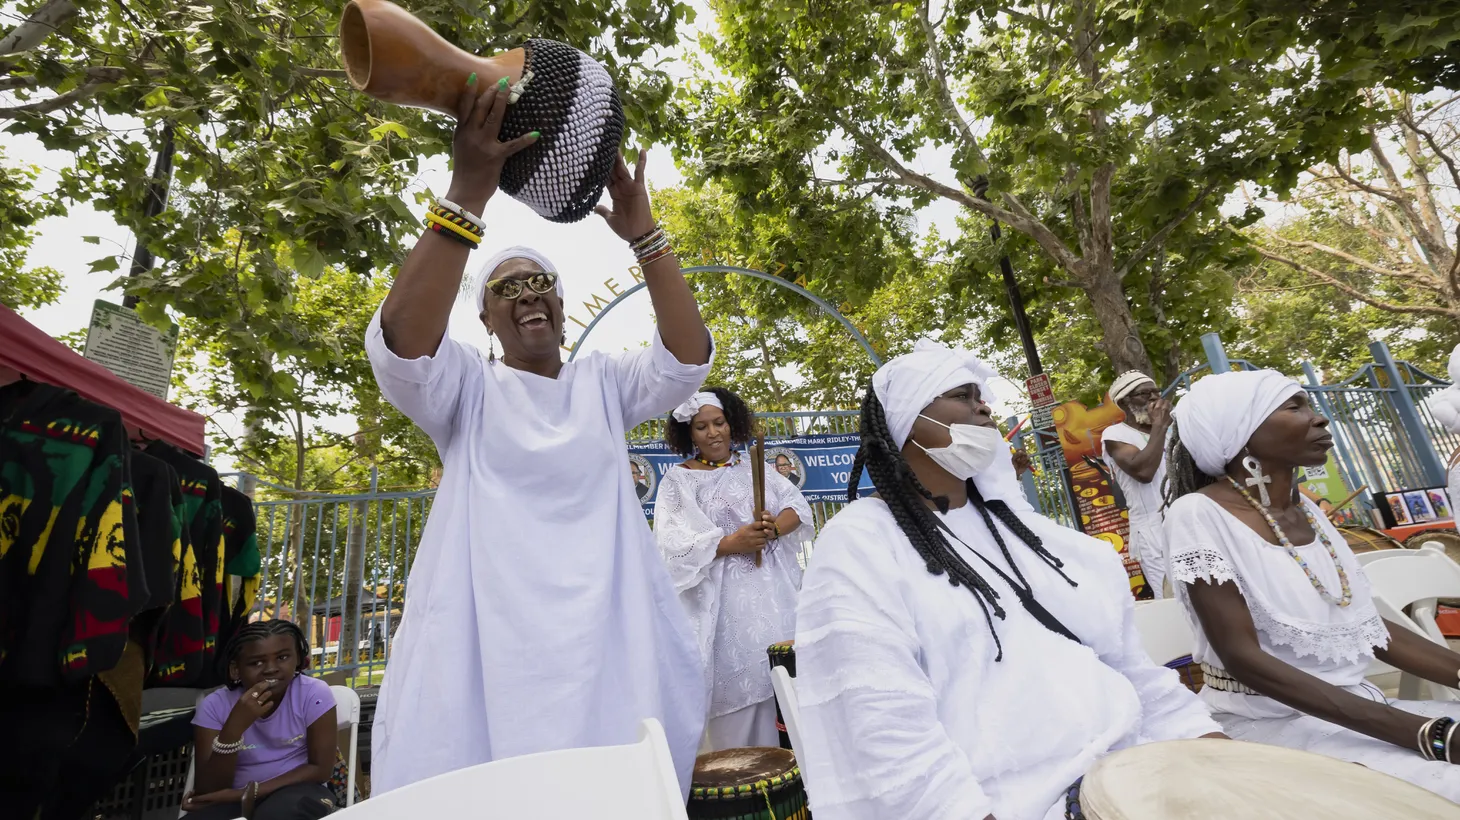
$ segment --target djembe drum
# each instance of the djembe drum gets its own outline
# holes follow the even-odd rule
[[[770,645],[767,650],[770,668],[785,667],[792,678],[796,675],[794,640],[789,640]],[[777,700],[776,713],[776,724],[778,729],[781,748],[791,750],[792,746],[783,716],[781,712],[780,705]]]
[[[387,0],[351,0],[345,7],[340,24],[341,51],[348,79],[354,88],[383,101],[455,115],[459,96],[467,87],[468,76],[477,74],[476,89],[484,90],[505,77],[510,87],[509,103],[498,136],[505,142],[536,130],[541,134],[537,141],[504,162],[499,188],[552,222],[570,223],[583,219],[599,201],[619,152],[625,121],[613,80],[604,67],[578,49],[552,40],[530,39],[521,47],[489,57],[479,57],[456,48],[413,15]]]
[[[758,747],[723,750],[697,757],[687,809],[690,820],[770,820],[808,820],[807,801],[794,754],[784,749]]]
[[[1086,820],[1230,820],[1234,818],[1322,818],[1326,820],[1374,820],[1378,818],[1404,818],[1408,820],[1453,820],[1460,816],[1460,807],[1429,791],[1371,769],[1334,758],[1274,746],[1219,739],[1190,739],[1147,744],[1117,751],[1096,762],[1080,784],[1078,805]]]

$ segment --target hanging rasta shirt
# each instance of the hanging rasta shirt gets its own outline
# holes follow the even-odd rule
[[[221,501],[225,550],[225,575],[241,579],[236,594],[231,595],[232,602],[231,609],[223,614],[225,622],[220,629],[219,644],[223,645],[243,622],[256,601],[260,580],[261,560],[257,545],[255,516],[252,499],[233,487],[223,486]]]
[[[132,452],[130,458],[131,482],[137,515],[137,526],[142,550],[149,597],[141,615],[133,621],[132,636],[144,647],[146,660],[149,667],[155,661],[163,630],[170,615],[181,608],[172,606],[178,599],[180,582],[181,546],[179,536],[180,527],[174,512],[173,499],[176,492],[180,501],[177,475],[165,462],[141,452]],[[201,651],[201,622],[199,618],[198,639],[198,651]]]
[[[130,620],[148,598],[139,548],[125,538],[125,517],[132,511],[125,501],[127,438],[118,412],[86,401],[72,392],[48,385],[22,381],[0,388],[0,682],[51,687],[59,681],[79,681],[115,666],[125,648]]]
[[[174,538],[172,546],[176,575],[173,605],[167,610],[159,627],[149,682],[149,686],[185,686],[204,678],[204,620],[202,608],[202,579],[188,524],[188,506],[185,501],[179,476],[169,464],[146,454],[137,453],[134,458],[154,459],[165,468],[168,485],[170,521]]]
[[[203,677],[191,684],[205,686],[222,680],[212,668],[221,613],[227,610],[226,594],[223,586],[224,548],[221,503],[221,482],[215,470],[171,445],[158,441],[149,445],[146,452],[167,462],[179,475],[186,513],[184,519],[190,534],[201,583],[201,609],[203,617]]]

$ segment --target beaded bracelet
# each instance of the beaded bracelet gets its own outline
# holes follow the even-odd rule
[[[484,220],[479,216],[474,214],[453,202],[444,198],[437,197],[434,202],[435,206],[456,214],[474,225],[478,234],[485,233],[486,226]]]
[[[244,743],[241,739],[232,743],[221,743],[216,735],[212,741],[211,748],[214,753],[226,755],[235,754],[242,750]]]
[[[675,253],[672,248],[666,247],[659,251],[654,253],[639,257],[637,261],[641,268]]]
[[[663,234],[663,229],[657,226],[648,232],[630,241],[631,248],[636,249],[646,244],[657,234]]]
[[[1421,754],[1426,760],[1450,762],[1449,742],[1456,722],[1453,718],[1441,717],[1428,721],[1420,728],[1418,740]]]
[[[455,224],[433,213],[426,213],[427,222],[438,226],[464,238],[474,246],[480,244],[481,238],[479,235],[472,233],[469,229]]]
[[[462,228],[472,235],[479,237],[484,232],[465,216],[454,211],[433,205],[428,208],[428,212]]]
[[[474,250],[479,246],[460,234],[442,227],[441,225],[427,221],[425,224],[430,230],[444,237],[448,238],[465,246],[470,250]]]

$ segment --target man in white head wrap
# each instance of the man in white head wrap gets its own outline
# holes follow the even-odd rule
[[[472,245],[459,232],[426,230],[405,261],[364,340],[382,395],[431,437],[440,454],[444,472],[409,575],[404,612],[375,714],[372,759],[373,791],[382,792],[468,766],[531,753],[636,742],[645,718],[662,723],[686,794],[705,720],[706,702],[697,643],[648,528],[628,466],[626,431],[677,406],[697,390],[709,370],[713,344],[672,249],[650,213],[642,156],[636,176],[619,160],[609,185],[612,207],[597,206],[612,231],[638,254],[657,319],[649,346],[620,354],[591,353],[563,362],[563,282],[544,253],[513,247],[496,255],[465,290],[492,339],[490,352],[462,344],[445,332]],[[498,140],[504,95],[489,112],[458,120],[451,190],[441,206],[473,214],[475,230],[491,232],[493,218],[483,207],[497,189],[504,157],[533,140]]]
[[[1039,516],[1025,504],[1004,442],[985,403],[991,370],[973,355],[922,342],[913,353],[897,357],[876,371],[861,413],[862,443],[850,487],[868,472],[877,495],[854,500],[827,523],[818,538],[804,579],[795,622],[801,744],[796,753],[818,820],[862,820],[996,817],[1005,820],[1063,818],[1066,796],[1095,760],[1110,751],[1149,741],[1195,737],[1219,731],[1204,707],[1171,670],[1153,664],[1140,643],[1126,571],[1112,546]]]
[[[1164,453],[1171,410],[1153,379],[1139,371],[1129,371],[1116,378],[1109,391],[1109,399],[1125,412],[1126,420],[1106,428],[1101,434],[1104,458],[1125,499],[1128,511],[1131,555],[1139,561],[1148,587],[1156,599],[1163,598],[1166,572],[1165,544],[1161,526],[1162,485],[1165,475]]]
[[[1448,373],[1452,385],[1427,399],[1425,405],[1433,417],[1450,433],[1460,435],[1460,344],[1451,353],[1448,363]],[[1460,509],[1456,509],[1460,501],[1460,446],[1448,457],[1448,492],[1451,513],[1460,521]]]
[[[1454,686],[1460,655],[1380,616],[1364,571],[1343,537],[1314,502],[1296,492],[1300,468],[1325,464],[1333,442],[1326,418],[1314,411],[1301,385],[1274,370],[1214,374],[1198,380],[1176,407],[1168,472],[1171,502],[1165,517],[1171,585],[1194,630],[1193,660],[1201,664],[1205,684],[1200,694],[1226,732],[1235,739],[1289,747],[1354,762],[1460,801],[1460,767],[1426,754],[1418,741],[1427,726],[1449,736],[1448,723],[1428,723],[1435,718],[1460,718],[1460,706],[1452,702],[1405,700],[1391,702],[1365,678],[1376,659],[1407,673],[1446,686]],[[1460,747],[1449,758],[1460,763]]]

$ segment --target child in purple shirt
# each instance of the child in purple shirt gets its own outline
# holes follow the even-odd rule
[[[193,820],[231,820],[240,816],[260,820],[312,820],[332,812],[335,798],[327,786],[336,759],[337,731],[334,697],[326,683],[301,674],[309,659],[308,645],[297,626],[285,620],[249,623],[238,631],[226,647],[228,686],[207,695],[195,714],[195,791],[186,796],[183,807]]]

